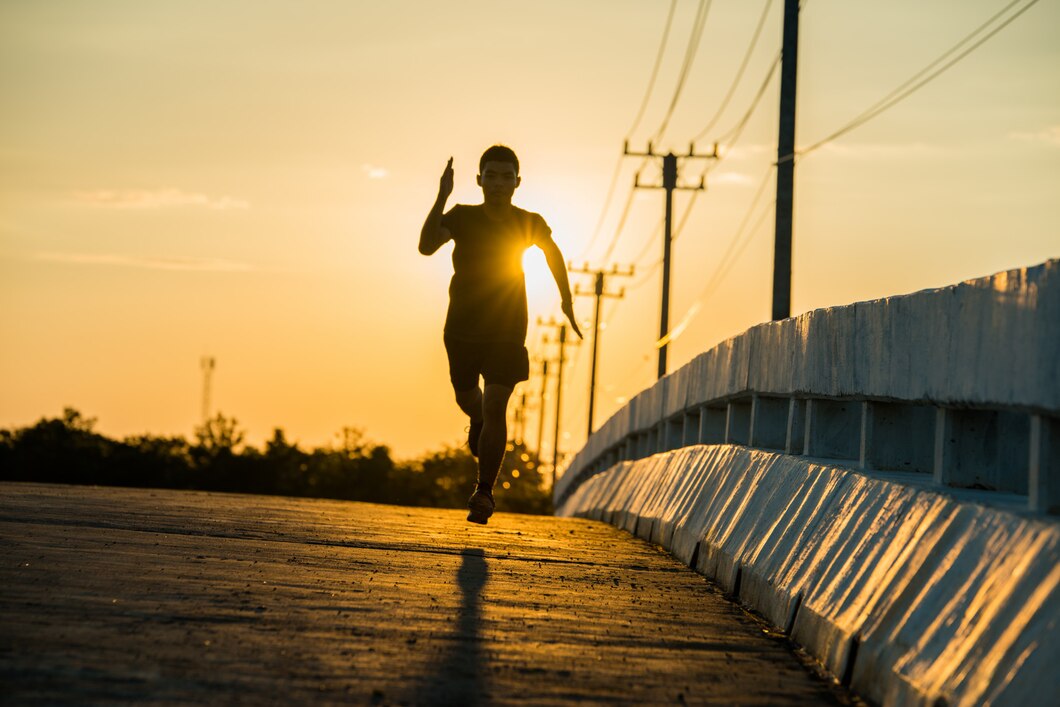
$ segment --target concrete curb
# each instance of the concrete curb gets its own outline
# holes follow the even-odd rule
[[[556,513],[604,520],[658,544],[715,581],[800,643],[856,691],[879,704],[1060,704],[1060,641],[1054,640],[1060,619],[1060,525],[1054,520],[984,505],[975,493],[949,494],[914,474],[874,475],[809,459],[730,445],[698,445],[618,464],[581,482]]]

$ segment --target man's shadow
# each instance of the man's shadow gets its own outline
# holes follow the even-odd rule
[[[488,577],[488,572],[484,549],[469,548],[461,551],[461,564],[456,574],[456,580],[461,596],[452,631],[443,638],[445,646],[424,686],[425,692],[419,701],[424,704],[457,705],[474,705],[487,703],[488,667],[482,639],[482,591]]]

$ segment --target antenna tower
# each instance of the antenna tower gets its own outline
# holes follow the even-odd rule
[[[216,362],[214,357],[207,356],[203,356],[200,361],[200,365],[203,376],[202,401],[202,424],[208,423],[210,416],[210,398],[212,375]]]

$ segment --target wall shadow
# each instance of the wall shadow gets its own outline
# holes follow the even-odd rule
[[[461,563],[455,578],[460,595],[460,604],[454,617],[453,628],[443,639],[444,647],[424,685],[424,693],[417,698],[421,704],[454,705],[476,705],[488,703],[489,669],[482,638],[482,592],[488,578],[488,571],[484,549],[469,548],[461,551]]]

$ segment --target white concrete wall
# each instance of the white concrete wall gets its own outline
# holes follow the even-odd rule
[[[933,470],[938,484],[995,487],[1001,491],[1020,490],[1032,509],[1060,513],[1060,378],[1060,259],[1042,265],[1009,271],[943,288],[809,312],[794,318],[762,324],[719,344],[640,393],[592,434],[584,448],[574,456],[553,492],[558,503],[586,477],[622,460],[640,458],[682,445],[673,437],[684,416],[729,405],[730,421],[741,422],[752,397],[791,398],[793,415],[814,410],[813,401],[881,402],[936,406],[941,411],[936,430],[926,431],[938,438]],[[967,444],[954,446],[949,437],[975,437],[983,426],[1005,427],[996,434],[1003,449],[991,459],[972,459]],[[805,440],[822,442],[825,449],[860,449],[869,441],[865,438],[843,440],[818,426]],[[744,441],[739,424],[727,438],[683,440],[703,443]],[[969,409],[1002,414],[1000,421],[959,413]],[[901,458],[904,450],[877,450],[877,458]],[[868,429],[865,419],[845,425],[859,434]],[[788,427],[805,434],[801,420],[787,420]],[[815,453],[800,443],[788,451]],[[904,436],[896,434],[888,444],[901,444]],[[831,426],[841,421],[833,416],[825,422]],[[871,455],[862,457],[864,466],[871,465]],[[1012,422],[1012,414],[1026,417]]]
[[[924,704],[977,705],[1060,704],[1060,639],[1060,524],[1051,518],[999,508],[993,493],[990,507],[981,503],[987,492],[942,492],[916,474],[895,474],[883,478],[794,456],[729,445],[698,445],[616,465],[583,481],[567,497],[556,513],[605,520],[660,545],[717,582],[809,650],[857,692],[882,705]]]

